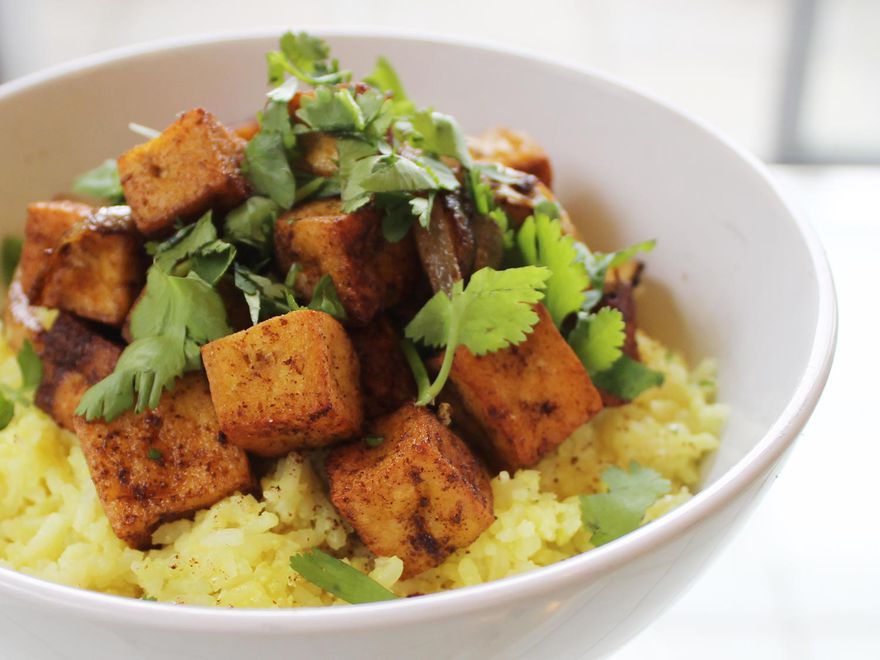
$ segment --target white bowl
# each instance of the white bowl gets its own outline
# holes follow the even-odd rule
[[[138,658],[236,660],[258,653],[261,657],[510,657],[581,658],[608,653],[633,636],[684,591],[760,499],[817,402],[829,372],[836,333],[835,297],[829,268],[813,233],[783,202],[762,166],[700,122],[607,76],[520,52],[456,41],[385,33],[323,30],[342,62],[365,74],[380,53],[394,61],[413,98],[456,115],[469,132],[497,124],[527,129],[549,150],[555,167],[558,193],[589,243],[603,249],[653,237],[660,245],[649,258],[647,287],[641,317],[647,330],[694,356],[717,356],[720,368],[720,398],[732,406],[731,419],[702,491],[677,511],[611,544],[542,569],[481,586],[391,603],[319,609],[238,611],[176,606],[121,598],[60,586],[0,568],[0,650],[5,658]],[[0,123],[5,139],[0,161],[0,212],[3,233],[21,231],[25,204],[68,188],[72,176],[129,147],[136,139],[125,126],[131,121],[162,128],[182,109],[202,105],[231,122],[249,117],[260,104],[265,90],[264,53],[276,45],[277,31],[164,42],[95,56],[0,87]]]

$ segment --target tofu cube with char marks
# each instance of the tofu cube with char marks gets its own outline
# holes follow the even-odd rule
[[[488,442],[487,452],[496,467],[510,471],[531,466],[569,437],[573,431],[597,414],[602,408],[601,398],[580,360],[556,328],[547,310],[541,304],[534,306],[540,320],[521,344],[478,357],[464,346],[457,349],[450,376],[456,394],[466,410],[482,429]]]
[[[353,437],[360,432],[363,416],[358,360],[343,327],[327,313],[309,310],[298,310],[262,322],[248,329],[211,342],[202,348],[202,358],[210,384],[211,395],[221,428],[232,443],[252,453],[267,457],[280,456],[292,450],[324,446]]]
[[[548,156],[544,149],[528,135],[522,132],[500,127],[493,127],[477,137],[468,137],[468,149],[475,160],[493,162],[534,175],[548,187],[552,187],[552,167]]]
[[[365,325],[382,310],[393,306],[409,292],[419,278],[419,264],[411,234],[396,243],[389,243],[383,237],[381,227],[382,213],[372,208],[363,208],[353,213],[344,213],[339,198],[308,202],[281,216],[276,222],[274,236],[277,263],[282,273],[286,273],[294,262],[303,267],[295,283],[296,290],[309,298],[322,275],[330,275],[352,325]]]
[[[226,128],[210,113],[197,107],[184,113],[157,137],[128,151],[118,159],[119,174],[126,199],[131,208],[138,229],[147,236],[159,236],[169,233],[177,220],[191,220],[211,209],[226,210],[243,202],[248,195],[248,185],[240,170],[246,142]]]
[[[412,373],[400,345],[402,335],[396,331],[392,323],[385,315],[376,319],[365,327],[353,329],[348,333],[359,361],[361,390],[363,395],[365,416],[370,419],[392,412],[408,401],[412,401],[416,395],[416,386]]]
[[[42,360],[43,377],[36,391],[34,401],[37,406],[48,414],[62,427],[70,431],[75,431],[75,410],[84,393],[93,385],[112,373],[122,351],[119,346],[103,337],[92,326],[62,311],[48,331],[43,333],[39,353]]]
[[[143,248],[143,239],[134,227],[129,207],[119,206],[90,209],[88,214],[65,212],[70,202],[52,202],[44,204],[34,204],[29,208],[28,227],[45,223],[54,226],[55,220],[45,220],[59,215],[58,205],[62,205],[61,212],[75,220],[50,248],[43,250],[42,267],[32,280],[28,292],[31,302],[35,305],[66,310],[84,318],[116,326],[122,324],[144,284],[148,260]],[[38,235],[47,236],[49,232],[34,231]]]
[[[131,547],[142,549],[150,546],[152,532],[162,523],[185,517],[234,493],[252,491],[254,484],[246,454],[239,448],[227,443],[220,429],[212,405],[207,381],[201,373],[191,373],[177,380],[173,391],[164,392],[157,408],[140,414],[128,411],[111,422],[97,421],[87,422],[81,417],[75,417],[75,429],[100,498],[114,533]]]
[[[410,577],[436,566],[457,549],[468,546],[494,521],[492,492],[486,470],[462,440],[440,422],[434,414],[422,407],[407,405],[394,413],[377,421],[371,431],[384,439],[374,447],[363,440],[332,450],[326,461],[331,501],[372,552],[380,556],[397,555],[404,563],[403,578]]]

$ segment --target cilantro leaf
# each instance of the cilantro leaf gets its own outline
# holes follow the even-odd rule
[[[392,111],[393,116],[405,116],[411,114],[415,109],[415,105],[409,98],[395,70],[391,64],[383,55],[377,59],[373,72],[363,81],[383,91],[391,93]]]
[[[442,389],[448,377],[456,349],[461,344],[479,356],[523,342],[539,319],[532,306],[543,298],[543,289],[551,273],[544,267],[528,266],[500,271],[484,268],[474,273],[466,288],[460,280],[454,284],[451,297],[441,291],[429,300],[406,327],[405,334],[407,338],[438,348],[445,346],[446,350],[438,376],[428,389],[420,395],[417,405],[426,405],[436,397]]]
[[[22,347],[17,355],[16,359],[21,372],[21,390],[27,390],[34,389],[39,386],[42,379],[42,361],[36,352],[30,340],[26,339],[23,343]]]
[[[414,197],[409,202],[413,214],[423,228],[427,229],[430,223],[430,219],[435,199],[435,191],[430,191],[426,197]]]
[[[346,320],[347,316],[346,312],[339,298],[334,284],[330,275],[325,275],[320,278],[313,291],[311,300],[308,306],[308,309],[325,312],[340,321]]]
[[[454,118],[439,112],[425,110],[414,113],[410,123],[415,132],[412,137],[413,144],[424,151],[440,156],[448,156],[454,158],[466,167],[470,167],[473,163],[467,147],[463,132]]]
[[[291,288],[285,284],[255,273],[241,264],[236,263],[234,267],[234,283],[237,288],[242,291],[249,310],[252,324],[256,324],[263,320],[295,310],[300,307],[295,300]]]
[[[171,237],[160,243],[151,243],[147,245],[148,252],[154,255],[154,267],[173,275],[183,277],[193,272],[209,284],[214,284],[225,274],[235,257],[236,251],[232,245],[218,239],[216,229],[212,221],[212,215],[210,211],[193,224],[182,227]]]
[[[602,299],[607,271],[611,268],[617,267],[628,261],[641,252],[649,252],[655,248],[656,241],[650,240],[638,243],[616,252],[608,253],[592,252],[583,242],[575,242],[574,246],[577,253],[577,258],[586,268],[590,283],[590,292],[585,298],[583,311],[588,312]]]
[[[23,239],[18,236],[4,236],[0,245],[0,268],[2,272],[3,283],[7,286],[13,281],[15,271],[19,263],[21,256],[23,244]]]
[[[108,159],[94,168],[84,173],[75,179],[72,188],[73,192],[80,195],[104,199],[113,204],[124,203],[124,195],[118,171],[116,160]]]
[[[288,31],[280,38],[280,51],[273,51],[267,54],[268,75],[270,83],[276,85],[284,81],[284,73],[288,73],[305,82],[314,85],[339,83],[349,80],[351,75],[349,71],[340,71],[335,60],[329,60],[330,48],[324,40],[304,32],[297,34]]]
[[[360,105],[355,100],[350,90],[346,88],[335,90],[329,87],[318,87],[315,91],[315,97],[302,96],[301,107],[296,111],[297,117],[314,130],[332,132],[356,132],[361,131],[365,128],[367,123]]]
[[[591,375],[593,381],[596,386],[624,400],[629,401],[633,400],[646,389],[662,385],[664,381],[664,373],[650,369],[645,365],[625,355],[621,355],[610,368]]]
[[[608,369],[623,355],[621,349],[625,340],[625,324],[621,311],[608,307],[603,307],[594,314],[579,314],[577,324],[568,336],[568,342],[592,377],[598,372]]]
[[[395,594],[362,572],[336,558],[317,549],[312,549],[307,552],[291,556],[290,561],[291,567],[303,577],[325,591],[351,604],[365,603],[397,599]]]
[[[527,218],[516,235],[516,241],[523,263],[548,267],[552,274],[547,284],[545,303],[557,327],[571,314],[581,309],[585,297],[584,292],[590,284],[585,267],[578,259],[578,254],[571,237],[562,235],[561,223],[544,214],[538,214]]]
[[[375,196],[375,206],[383,211],[382,228],[383,238],[390,243],[396,243],[403,239],[408,233],[413,223],[415,210],[411,204],[420,198],[408,198],[404,195],[392,194],[380,194]]]
[[[250,247],[262,258],[267,258],[272,255],[273,247],[273,236],[275,221],[281,212],[281,208],[269,198],[257,196],[249,198],[245,203],[229,212],[226,217],[224,225],[224,237],[233,243]]]
[[[245,148],[245,157],[241,169],[256,192],[268,197],[283,209],[289,209],[295,201],[296,187],[295,178],[288,162],[282,133],[275,131],[267,132],[261,131],[250,140]]]
[[[602,478],[608,488],[608,493],[581,496],[580,503],[583,523],[592,533],[592,544],[599,547],[638,528],[643,520],[646,509],[653,504],[656,500],[670,491],[671,484],[654,470],[640,467],[637,462],[631,462],[628,471],[613,466],[603,471]]]

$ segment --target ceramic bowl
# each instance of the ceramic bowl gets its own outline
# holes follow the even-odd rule
[[[367,73],[380,53],[395,63],[413,98],[455,115],[469,132],[500,124],[527,130],[551,153],[559,194],[588,243],[603,250],[651,237],[659,241],[650,258],[640,317],[647,330],[693,357],[718,358],[720,398],[733,409],[721,448],[707,470],[703,490],[678,510],[616,542],[551,566],[481,586],[385,604],[279,611],[238,611],[175,606],[114,597],[52,584],[0,568],[0,647],[4,658],[138,658],[236,660],[255,655],[268,658],[481,658],[498,657],[585,658],[609,653],[643,628],[683,592],[758,503],[814,407],[829,373],[836,332],[835,295],[827,263],[812,231],[785,205],[763,166],[696,119],[606,75],[525,53],[466,42],[393,33],[323,30],[339,58],[358,73]],[[135,140],[126,127],[130,121],[161,128],[183,109],[203,105],[230,123],[250,117],[265,91],[264,53],[275,46],[278,33],[266,31],[160,43],[103,54],[12,82],[0,88],[0,125],[4,134],[0,165],[0,219],[3,233],[21,232],[26,204],[69,188],[72,176],[129,147]]]

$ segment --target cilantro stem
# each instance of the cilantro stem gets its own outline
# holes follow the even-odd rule
[[[425,367],[413,343],[410,340],[403,338],[400,343],[403,352],[415,379],[419,395],[419,400],[421,400],[428,389],[430,385],[429,378]]]
[[[437,376],[432,384],[424,391],[420,388],[421,395],[415,404],[423,406],[433,402],[436,397],[442,390],[449,376],[459,341],[460,320],[459,315],[453,315],[450,324],[443,361]]]
[[[0,393],[8,399],[12,400],[24,406],[28,406],[31,402],[30,399],[21,392],[5,385],[0,385]]]

